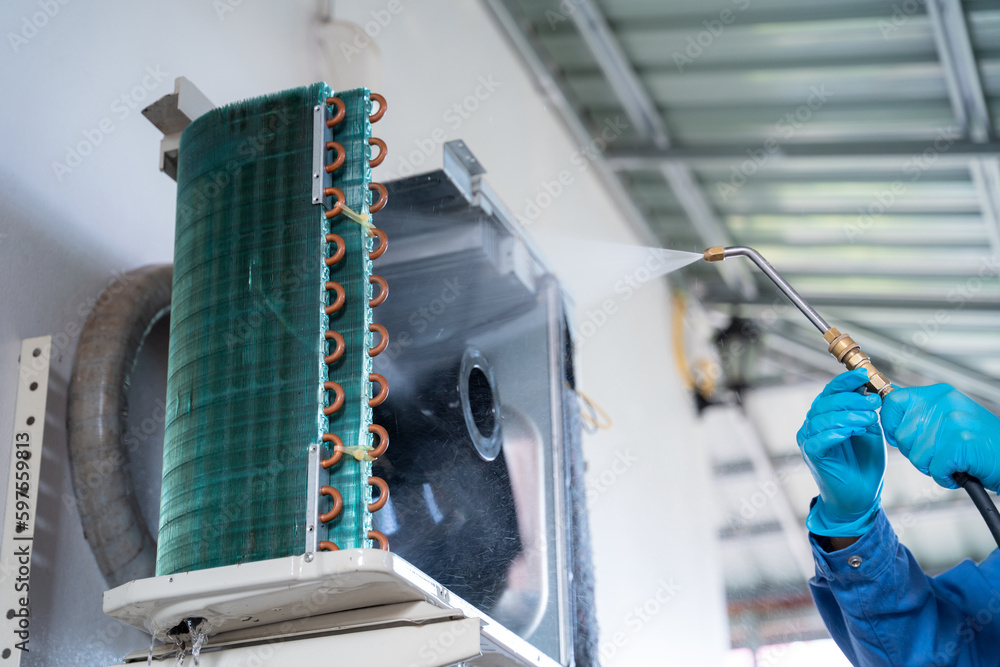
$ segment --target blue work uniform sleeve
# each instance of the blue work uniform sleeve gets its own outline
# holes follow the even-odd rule
[[[904,667],[1000,665],[1000,552],[994,551],[980,566],[969,559],[935,578],[925,575],[908,549],[900,543],[883,512],[879,510],[875,523],[853,546],[829,553],[817,541],[824,539],[811,536],[816,572],[810,583],[812,595],[831,635],[854,666]]]

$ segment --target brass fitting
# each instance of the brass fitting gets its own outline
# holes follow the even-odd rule
[[[887,377],[873,366],[869,357],[861,350],[859,345],[847,334],[840,333],[834,326],[823,333],[829,345],[828,351],[849,370],[854,370],[861,367],[867,372],[869,380],[867,386],[882,397],[894,389]]]
[[[724,259],[724,248],[720,246],[717,246],[706,249],[703,254],[705,260],[711,262],[720,261]]]

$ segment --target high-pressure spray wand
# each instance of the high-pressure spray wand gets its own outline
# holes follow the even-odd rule
[[[752,260],[760,269],[789,299],[823,335],[828,344],[828,351],[849,370],[864,369],[868,375],[867,388],[883,397],[894,389],[886,376],[875,368],[870,359],[850,336],[829,325],[777,272],[771,264],[752,248],[740,246],[728,247],[713,247],[704,251],[704,260],[714,262],[737,256],[744,256]],[[1000,514],[981,483],[978,479],[963,472],[956,472],[952,479],[966,490],[979,510],[994,538],[1000,547]]]

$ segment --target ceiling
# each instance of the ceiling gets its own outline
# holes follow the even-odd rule
[[[902,384],[951,383],[997,412],[1000,407],[1000,146],[1000,3],[977,0],[845,0],[834,4],[824,0],[485,0],[583,150],[590,155],[621,206],[650,244],[695,252],[714,245],[747,245],[758,249],[831,324],[852,335],[892,379]],[[815,330],[751,264],[737,258],[720,264],[696,263],[673,281],[711,310],[753,319],[762,332],[763,347],[741,409],[713,408],[705,416],[728,436],[711,442],[719,497],[719,529],[736,646],[823,635],[805,589],[804,514],[814,490],[792,437],[812,397],[836,367]],[[941,491],[892,451],[889,474],[898,480],[882,499],[892,519],[908,523],[906,540],[926,569],[937,572],[964,556],[984,557],[993,547],[962,494]],[[763,482],[780,478],[775,498],[748,521],[733,520]]]

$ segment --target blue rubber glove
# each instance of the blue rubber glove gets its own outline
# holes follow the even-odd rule
[[[809,531],[817,535],[850,537],[863,535],[873,524],[880,505],[880,496],[886,465],[886,452],[877,412],[882,400],[875,394],[865,395],[858,392],[868,381],[866,372],[860,369],[841,374],[829,382],[813,403],[796,437],[806,462],[820,490],[820,497],[810,511],[806,523]]]
[[[959,488],[951,476],[956,472],[965,472],[979,479],[987,489],[997,492],[1000,487],[1000,419],[974,401],[947,384],[898,389],[885,396],[881,415],[887,441],[911,461],[916,468],[946,488]]]

